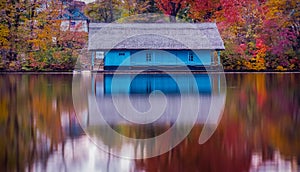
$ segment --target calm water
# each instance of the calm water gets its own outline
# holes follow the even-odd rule
[[[81,85],[72,84],[73,75],[0,75],[0,171],[149,171],[300,171],[300,74],[226,74],[227,85],[225,110],[216,130],[206,143],[199,145],[198,140],[209,111],[209,107],[218,107],[210,99],[224,95],[218,77],[212,77],[205,75],[195,75],[193,81],[199,85],[195,88],[190,78],[183,75],[176,75],[175,79],[164,75],[140,75],[134,78],[129,75],[122,75],[116,81],[112,81],[112,75],[99,74],[92,77],[81,78]],[[160,135],[169,129],[173,125],[178,116],[180,101],[193,97],[195,93],[199,93],[200,102],[200,113],[189,135],[172,150],[159,156],[151,158],[134,160],[120,158],[99,149],[99,144],[107,145],[111,153],[118,152],[125,153],[138,151],[143,148],[135,148],[131,145],[108,134],[107,129],[90,109],[97,105],[101,109],[105,120],[115,131],[130,138],[148,138]],[[129,95],[130,101],[137,110],[145,113],[151,106],[149,102],[149,94],[155,90],[161,90],[169,104],[161,118],[151,124],[133,124],[117,116],[118,109],[111,108],[114,94],[123,103],[122,95]],[[185,113],[187,117],[182,119],[182,127],[190,123],[189,113]],[[74,96],[78,101],[75,108],[73,104]],[[128,83],[128,78],[132,80],[128,87],[124,83]],[[117,87],[112,87],[112,82],[116,83]],[[95,100],[95,104],[91,104],[91,100]]]

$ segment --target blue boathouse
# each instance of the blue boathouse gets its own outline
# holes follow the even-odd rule
[[[215,23],[135,23],[119,24],[115,23],[111,24],[97,23],[90,23],[89,32],[89,38],[88,49],[91,59],[93,68],[95,60],[103,60],[104,70],[129,69],[159,69],[161,68],[173,70],[187,69],[186,67],[195,70],[202,70],[209,67],[215,67],[220,65],[220,50],[224,50],[224,44]]]

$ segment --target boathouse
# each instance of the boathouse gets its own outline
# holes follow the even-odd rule
[[[224,49],[224,45],[219,32],[215,23],[135,23],[119,24],[115,23],[111,24],[99,23],[90,23],[89,30],[89,36],[88,49],[92,64],[92,68],[93,70],[95,60],[103,60],[104,70],[129,69],[159,69],[161,68],[174,70],[185,69],[189,68],[195,70],[202,70],[209,67],[215,67],[220,65],[220,51]]]

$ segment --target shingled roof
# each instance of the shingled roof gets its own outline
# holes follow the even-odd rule
[[[120,24],[114,23],[110,24],[104,23],[90,23],[89,30],[89,35],[88,50],[99,50],[122,49],[168,49],[172,50],[189,49],[195,50],[204,49],[213,49],[220,50],[225,49],[222,39],[215,23],[134,23]]]

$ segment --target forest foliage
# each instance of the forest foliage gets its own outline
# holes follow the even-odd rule
[[[165,14],[169,16],[169,22],[176,22],[180,21],[193,22],[216,22],[219,30],[224,41],[226,49],[221,54],[222,63],[225,69],[230,70],[300,70],[300,3],[296,0],[97,0],[84,6],[84,12],[91,22],[111,22],[139,14],[156,13]],[[60,28],[60,22],[59,18],[65,2],[59,1],[55,1],[35,0],[31,1],[17,0],[2,0],[0,4],[2,14],[0,18],[0,70],[68,70],[73,68],[80,49],[83,48],[87,40],[87,33],[70,31],[62,31]]]
[[[6,0],[0,2],[1,13],[0,22],[0,55],[0,70],[17,71],[54,71],[69,70],[73,69],[80,50],[86,42],[87,38],[87,33],[78,31],[76,34],[68,30],[65,31],[61,30],[61,19],[63,3],[52,1],[43,1],[35,0],[31,1],[15,0]]]

